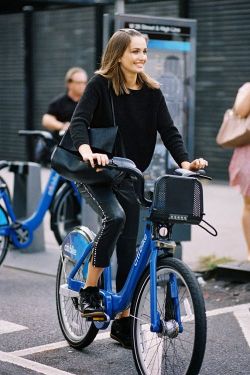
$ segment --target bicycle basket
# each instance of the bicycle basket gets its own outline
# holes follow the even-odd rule
[[[201,221],[204,214],[203,211],[203,192],[201,182],[195,178],[179,176],[167,175],[160,177],[156,180],[155,184],[152,208],[150,217],[153,222],[162,223],[180,223],[199,224]]]

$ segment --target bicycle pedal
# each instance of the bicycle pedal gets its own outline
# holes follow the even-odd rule
[[[97,312],[99,311],[95,312],[95,311],[93,312],[85,313],[81,312],[81,315],[82,317],[88,319],[86,318],[94,319],[92,318],[104,317],[106,314],[103,312]]]
[[[95,316],[91,319],[94,321],[106,321],[106,317],[102,315],[103,316]]]
[[[108,315],[104,313],[100,313],[102,314],[91,316],[87,316],[86,319],[87,321],[100,322],[105,322],[110,320],[110,319]]]

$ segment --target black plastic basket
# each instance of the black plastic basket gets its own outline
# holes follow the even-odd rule
[[[201,221],[204,214],[203,211],[203,190],[200,181],[195,178],[169,175],[165,175],[156,180],[155,184],[151,216],[151,221],[158,223],[178,223],[199,224]]]

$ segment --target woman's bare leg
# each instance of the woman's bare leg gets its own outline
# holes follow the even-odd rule
[[[250,196],[245,196],[243,197],[244,203],[242,219],[243,232],[245,237],[246,242],[248,251],[248,256],[247,258],[250,262]]]
[[[99,279],[104,269],[105,268],[95,267],[92,265],[92,261],[90,261],[88,266],[88,270],[87,279],[85,284],[84,289],[90,286],[93,287],[93,286],[97,286],[98,282]]]
[[[130,315],[130,308],[129,308],[125,310],[124,310],[118,314],[117,313],[116,319],[120,319],[122,318],[129,317]]]

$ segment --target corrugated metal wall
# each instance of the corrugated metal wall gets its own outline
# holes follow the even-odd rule
[[[94,23],[95,15],[93,6],[83,8],[33,12],[33,38],[34,49],[33,58],[34,80],[34,128],[42,129],[41,120],[42,114],[47,111],[48,104],[53,97],[64,91],[64,74],[71,66],[83,66],[91,75],[95,68],[95,30]],[[25,139],[17,135],[18,129],[25,129],[25,114],[24,101],[25,97],[24,76],[24,18],[22,13],[16,14],[0,15],[0,44],[1,48],[0,59],[0,81],[1,89],[0,112],[0,159],[15,159],[26,160]]]
[[[64,77],[67,70],[73,66],[79,66],[84,68],[91,75],[95,67],[95,46],[94,7],[85,7],[83,8],[58,10],[54,11],[34,12],[34,59],[35,101],[34,120],[36,128],[41,128],[41,116],[47,111],[48,105],[52,98],[65,90],[64,83]]]
[[[24,81],[24,52],[23,29],[23,14],[11,14],[9,15],[0,15],[0,158],[5,159],[9,158],[14,159],[17,157],[23,158],[25,154],[24,142],[17,140],[17,131],[24,127],[24,98],[25,94]]]
[[[195,148],[197,156],[204,155],[209,161],[209,169],[214,178],[226,179],[228,174],[228,165],[231,155],[231,151],[226,151],[217,146],[215,142],[215,138],[221,123],[225,110],[233,105],[235,96],[240,85],[247,81],[250,81],[250,2],[246,0],[208,0],[204,1],[196,0],[190,0],[189,17],[197,20],[197,59],[196,78],[197,82],[196,87],[196,129]]]
[[[161,1],[143,2],[130,4],[126,4],[125,7],[125,13],[132,14],[143,15],[147,15],[163,17],[177,17],[178,15],[178,1],[176,0],[170,0],[168,1]],[[113,11],[113,7],[107,7],[108,10],[109,8],[112,12]]]

